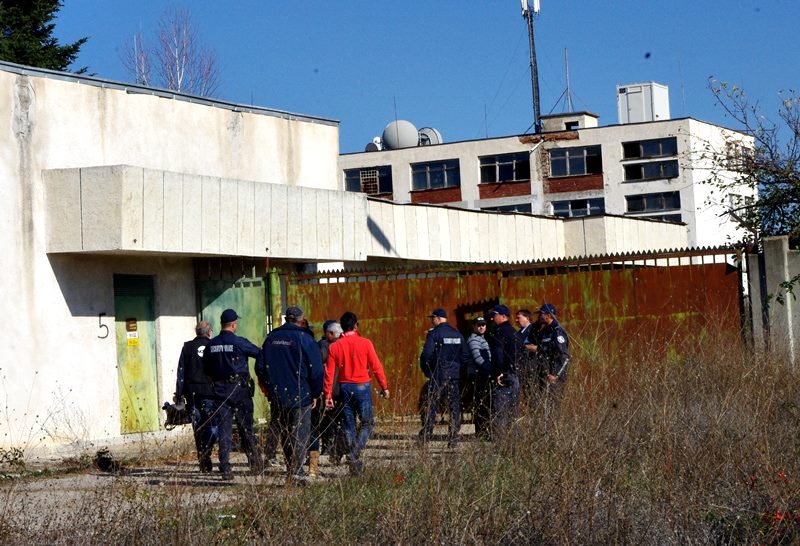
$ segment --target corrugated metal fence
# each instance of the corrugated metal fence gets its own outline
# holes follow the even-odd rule
[[[471,331],[470,321],[499,302],[508,305],[512,312],[525,308],[535,311],[544,301],[557,305],[559,320],[570,334],[574,365],[580,374],[581,362],[604,357],[625,358],[645,353],[685,354],[711,333],[726,333],[738,339],[742,330],[741,276],[730,249],[654,253],[514,265],[414,267],[355,272],[290,275],[286,283],[287,303],[300,305],[315,324],[349,310],[358,314],[360,332],[374,342],[388,375],[394,401],[380,406],[396,415],[413,414],[423,379],[417,361],[430,322],[427,316],[434,307],[447,309],[453,324],[467,336]]]

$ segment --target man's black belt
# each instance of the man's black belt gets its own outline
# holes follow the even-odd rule
[[[228,377],[220,379],[215,379],[213,382],[216,384],[245,384],[249,380],[249,376],[237,375],[232,375]]]

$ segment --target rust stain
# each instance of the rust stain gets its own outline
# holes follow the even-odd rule
[[[424,380],[418,365],[418,358],[430,322],[427,316],[433,308],[441,307],[448,311],[450,322],[466,336],[471,332],[470,321],[501,301],[514,311],[525,308],[535,311],[544,302],[556,304],[560,319],[572,338],[571,347],[575,361],[635,357],[644,352],[663,354],[695,347],[709,331],[739,332],[740,328],[738,275],[736,269],[727,264],[711,264],[663,267],[631,265],[597,266],[583,270],[546,268],[526,271],[498,268],[455,272],[444,267],[437,272],[429,267],[418,271],[419,278],[382,279],[379,271],[366,274],[358,280],[331,284],[308,283],[309,275],[287,277],[287,298],[304,308],[314,324],[329,318],[337,318],[347,309],[359,315],[360,332],[373,341],[383,362],[394,397],[388,402],[380,402],[377,407],[383,415],[408,415],[416,412],[417,397]],[[414,278],[414,269],[404,273]]]

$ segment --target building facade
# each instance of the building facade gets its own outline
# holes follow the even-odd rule
[[[543,116],[543,133],[390,149],[340,155],[339,162],[342,184],[345,189],[399,202],[448,204],[457,207],[490,211],[509,211],[569,218],[607,214],[679,223],[687,225],[690,246],[712,246],[741,240],[743,234],[736,220],[728,213],[733,203],[753,198],[753,191],[745,187],[735,194],[721,195],[713,181],[714,176],[729,177],[720,158],[736,143],[746,146],[752,143],[743,134],[690,118],[598,126],[598,117],[587,112]]]

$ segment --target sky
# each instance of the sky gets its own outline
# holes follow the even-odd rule
[[[88,35],[75,67],[87,66],[96,77],[118,81],[132,81],[121,60],[121,52],[137,31],[152,43],[159,19],[170,6],[188,8],[199,39],[215,53],[223,81],[215,98],[340,121],[340,152],[359,152],[394,119],[406,119],[418,128],[435,127],[447,142],[523,134],[530,131],[533,119],[527,31],[518,0],[426,0],[384,1],[340,0],[313,2],[282,0],[187,1],[157,0],[64,0],[56,22],[56,35],[63,44]],[[541,10],[534,22],[542,114],[565,112],[566,62],[567,56],[573,110],[598,113],[601,125],[617,124],[616,85],[653,81],[669,86],[671,117],[689,117],[739,129],[716,102],[708,84],[710,77],[744,88],[749,98],[758,102],[765,116],[777,119],[781,93],[800,88],[800,0],[675,0],[667,3],[644,0],[541,0]]]

